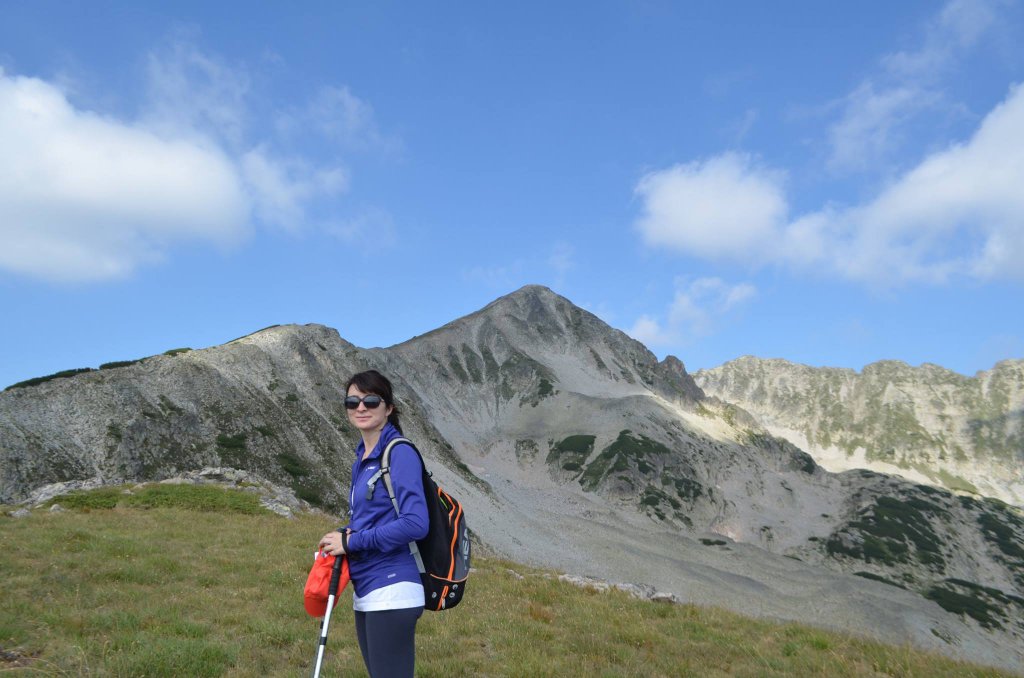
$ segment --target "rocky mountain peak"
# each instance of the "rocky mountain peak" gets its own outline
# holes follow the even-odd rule
[[[534,391],[536,403],[560,389],[601,397],[613,394],[638,394],[654,392],[670,400],[693,402],[704,396],[677,357],[670,357],[661,362],[644,345],[563,297],[541,285],[528,285],[492,302],[480,310],[449,323],[438,329],[388,349],[392,357],[400,357],[409,365],[427,366],[427,379],[454,377],[466,392],[493,391],[508,394]]]

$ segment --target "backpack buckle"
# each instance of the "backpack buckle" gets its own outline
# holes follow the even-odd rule
[[[375,486],[378,481],[387,470],[381,467],[367,482],[366,500],[369,502],[372,498]]]

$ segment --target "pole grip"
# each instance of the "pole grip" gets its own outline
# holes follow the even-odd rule
[[[332,573],[328,592],[329,596],[336,596],[339,584],[343,561],[346,555],[336,556],[332,569]]]

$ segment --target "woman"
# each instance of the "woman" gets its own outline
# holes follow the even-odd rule
[[[379,470],[382,453],[390,440],[402,436],[390,381],[374,369],[353,375],[346,385],[345,405],[349,420],[361,433],[352,470],[349,525],[324,535],[319,544],[327,554],[348,554],[351,580],[354,586],[355,623],[360,650],[371,678],[410,678],[414,675],[415,627],[424,607],[424,593],[418,570],[408,544],[425,536],[428,529],[428,518],[422,484],[422,464],[417,453],[407,444],[399,443],[391,450],[390,473],[399,509],[397,514],[383,482],[379,479],[371,496],[367,498],[367,484]]]

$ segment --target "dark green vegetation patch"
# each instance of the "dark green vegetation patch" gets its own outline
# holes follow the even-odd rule
[[[570,436],[551,445],[546,462],[555,465],[564,470],[576,472],[582,470],[582,465],[592,452],[596,436],[592,435],[581,434]]]
[[[235,435],[219,434],[216,438],[216,450],[219,456],[221,465],[229,466],[237,468],[245,468],[247,461],[247,455],[246,436],[243,432]]]
[[[875,505],[860,510],[858,520],[851,521],[844,531],[858,533],[861,538],[857,540],[844,539],[838,534],[829,539],[825,547],[831,555],[844,555],[863,560],[868,563],[878,562],[888,565],[910,562],[912,558],[927,566],[942,567],[945,563],[941,548],[942,543],[932,527],[929,518],[945,518],[949,514],[944,508],[923,499],[913,497],[904,499],[887,496],[877,497]]]
[[[85,367],[60,371],[49,375],[33,378],[12,384],[5,388],[4,391],[18,388],[22,388],[35,386],[56,379],[73,377],[77,375],[97,371],[90,367]],[[145,357],[133,360],[115,361],[104,363],[99,366],[99,370],[105,370],[130,366],[145,360]],[[166,351],[164,355],[172,356],[193,350],[189,348],[179,348]]]
[[[283,452],[278,454],[276,458],[285,472],[294,479],[297,479],[309,475],[310,471],[308,465],[301,459],[291,452]]]
[[[583,471],[578,480],[585,491],[593,491],[602,486],[609,492],[630,495],[636,491],[640,510],[660,520],[667,520],[671,518],[687,525],[692,525],[684,510],[684,502],[690,502],[705,493],[705,487],[688,477],[684,468],[666,468],[679,460],[669,447],[643,435],[622,429],[616,440],[603,449],[589,464],[582,465],[592,452],[593,436],[574,436],[553,446],[548,458],[549,463],[556,463],[564,470]]]
[[[692,501],[704,494],[704,486],[690,478],[679,476],[674,477],[667,474],[662,474],[661,481],[663,485],[671,485],[675,490],[677,496],[681,499],[688,501]]]
[[[229,450],[245,450],[245,434],[229,435],[223,434],[219,434],[216,439],[217,446]]]
[[[313,471],[308,463],[291,451],[277,453],[276,458],[282,469],[290,478],[289,485],[297,497],[315,506],[324,506],[324,489],[319,482],[313,476]]]
[[[1018,586],[1024,588],[1024,520],[1011,508],[996,500],[987,499],[983,502],[974,502],[981,510],[977,520],[987,542],[999,550],[994,555],[1014,572],[1014,579]]]
[[[622,473],[634,467],[643,475],[651,474],[655,469],[652,461],[656,458],[671,455],[671,450],[664,445],[641,434],[634,434],[628,430],[622,430],[616,440],[603,450],[599,456],[588,466],[581,479],[582,486],[587,490],[593,490],[610,474]]]
[[[112,369],[130,366],[140,362],[144,359],[140,359],[116,361],[101,364],[99,367],[100,370]]]
[[[17,388],[24,388],[38,385],[54,379],[72,377],[77,375],[94,371],[92,368],[78,368],[74,369],[65,370],[52,374],[34,378],[12,384],[4,389],[5,391]]]
[[[978,522],[988,540],[999,548],[1004,555],[1019,561],[1024,560],[1024,549],[1021,545],[1021,540],[1014,528],[1014,524],[1018,529],[1024,529],[1022,521],[1007,510],[1003,510],[1000,515],[988,512],[981,513],[978,518]]]
[[[943,583],[933,586],[925,593],[926,597],[936,602],[947,611],[957,614],[970,616],[986,628],[1002,628],[1006,621],[1020,619],[1024,611],[1024,601],[1021,597],[1005,593],[997,589],[958,579],[946,579]]]
[[[538,390],[538,398],[542,399],[543,398],[551,395],[554,391],[552,383],[545,378],[541,378],[539,383]]]

